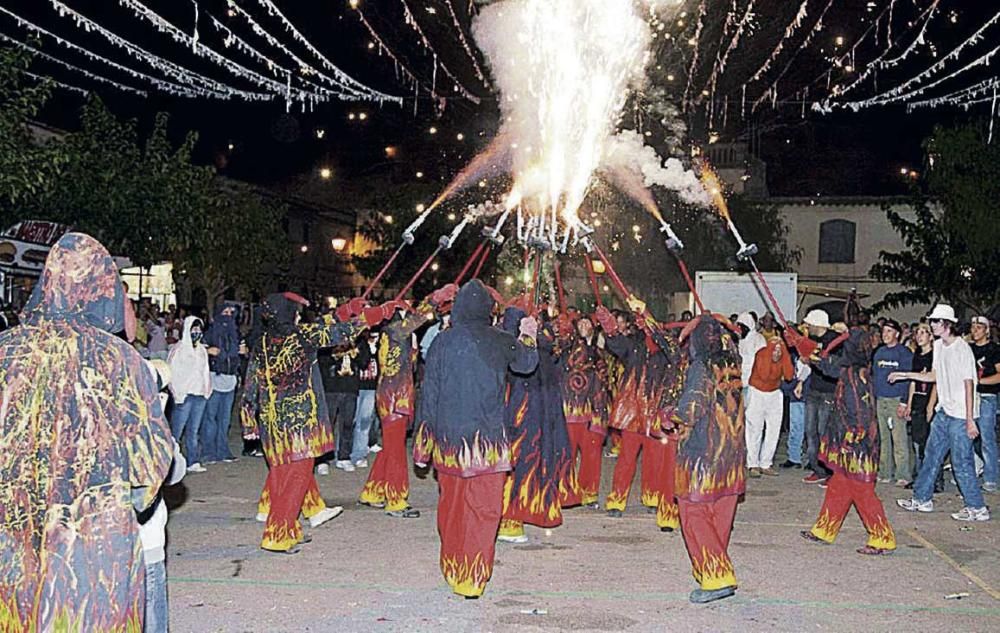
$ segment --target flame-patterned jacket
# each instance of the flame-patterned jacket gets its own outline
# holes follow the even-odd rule
[[[681,430],[675,473],[675,493],[678,498],[696,502],[713,501],[724,496],[742,494],[745,490],[745,473],[746,451],[741,376],[741,359],[731,335],[714,319],[702,316],[690,336],[688,348],[689,360],[682,393],[675,415]]]
[[[675,370],[669,357],[651,339],[647,341],[647,334],[641,330],[631,335],[615,334],[606,338],[606,348],[622,362],[624,370],[618,391],[612,401],[610,411],[609,426],[616,429],[654,436],[662,436],[660,420],[661,403],[664,397],[663,390],[673,382]]]
[[[875,400],[870,370],[872,351],[870,339],[862,328],[851,328],[849,337],[843,345],[841,353],[828,357],[819,363],[818,368],[821,372],[838,378],[834,396],[834,406],[825,432],[820,441],[819,455],[828,467],[858,481],[873,482],[877,479],[880,450],[879,428],[875,407]]]
[[[378,358],[380,374],[376,392],[376,407],[379,417],[384,421],[392,417],[412,418],[414,411],[415,388],[414,383],[414,366],[417,359],[417,351],[412,342],[412,335],[433,317],[432,308],[425,303],[420,306],[417,311],[409,313],[404,317],[398,312],[384,329],[379,341]]]
[[[274,466],[320,456],[334,449],[334,438],[316,361],[316,351],[320,348],[340,346],[353,340],[365,327],[361,319],[337,323],[328,315],[319,323],[301,324],[282,331],[265,330],[260,341],[254,343],[248,366],[241,410],[241,419],[244,437],[259,437],[270,464]]]
[[[581,423],[586,424],[595,432],[606,433],[609,412],[608,367],[597,345],[597,338],[595,334],[592,342],[588,342],[582,337],[574,333],[563,342],[560,349],[561,387],[565,419],[568,424]]]

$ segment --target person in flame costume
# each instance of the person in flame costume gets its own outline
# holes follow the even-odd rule
[[[570,313],[561,317],[559,330],[562,337],[561,356],[563,408],[570,442],[570,456],[574,463],[579,452],[580,462],[577,478],[581,492],[581,504],[594,508],[598,507],[601,472],[601,451],[607,432],[608,408],[608,393],[607,389],[608,369],[598,345],[593,323],[589,317]]]
[[[560,373],[554,348],[555,338],[550,323],[546,323],[538,334],[538,367],[528,375],[514,371],[509,374],[505,416],[508,435],[511,441],[511,472],[505,483],[503,511],[498,537],[502,541],[519,543],[528,541],[523,527],[525,523],[546,528],[556,527],[562,523],[562,508],[580,504],[580,496],[573,466],[560,386]],[[505,332],[514,335],[526,314],[521,307],[511,306],[504,312],[502,325]],[[531,300],[521,300],[519,304],[524,305]]]
[[[4,444],[0,458],[0,631],[139,631],[143,630],[145,568],[135,510],[144,511],[154,503],[172,462],[173,442],[157,396],[157,383],[136,350],[113,334],[129,328],[130,306],[113,259],[97,240],[81,233],[66,233],[51,250],[42,273],[20,317],[22,324],[0,334],[0,435]]]
[[[268,551],[296,554],[304,537],[298,518],[300,512],[307,517],[312,527],[317,527],[340,514],[342,507],[327,508],[320,496],[313,472],[314,459],[334,449],[333,432],[316,363],[316,349],[337,346],[350,341],[366,328],[376,325],[393,312],[393,304],[368,308],[357,302],[342,306],[350,310],[339,315],[345,319],[337,323],[329,314],[319,323],[299,324],[301,310],[308,302],[295,293],[276,293],[268,296],[262,309],[264,325],[260,340],[254,342],[246,376],[246,384],[241,405],[241,419],[245,439],[260,439],[270,468],[258,508],[258,519],[266,521],[261,547]]]
[[[868,533],[867,545],[857,550],[860,554],[875,555],[890,553],[896,549],[894,533],[875,490],[880,454],[879,426],[871,377],[872,343],[868,333],[856,323],[823,353],[824,357],[813,365],[820,371],[838,379],[834,395],[834,407],[829,424],[820,441],[820,456],[833,473],[828,483],[824,500],[818,519],[811,529],[801,533],[806,540],[830,544],[835,540],[852,505],[856,508]],[[840,354],[827,354],[843,342]]]
[[[675,491],[679,507],[682,533],[692,564],[692,574],[700,586],[689,595],[693,603],[705,603],[734,595],[737,585],[733,564],[727,551],[738,499],[745,491],[745,465],[746,453],[741,378],[741,358],[732,334],[709,314],[697,316],[686,325],[680,336],[682,342],[687,340],[689,360],[681,396],[674,414],[680,431],[675,474]]]
[[[663,441],[659,420],[664,387],[672,383],[669,374],[675,370],[671,360],[657,344],[644,320],[636,328],[623,317],[615,318],[607,308],[599,307],[594,316],[605,332],[607,349],[622,361],[624,368],[623,378],[611,405],[609,425],[621,431],[622,443],[606,504],[609,516],[621,517],[626,506],[639,452],[642,451],[641,486],[641,502],[651,512],[656,512],[667,481],[662,475],[669,448],[667,441]],[[632,298],[636,306],[642,303]]]
[[[504,422],[507,369],[520,373],[531,373],[539,363],[535,340],[538,324],[531,318],[522,319],[518,339],[491,326],[495,292],[474,279],[463,286],[455,299],[450,328],[439,333],[428,351],[423,385],[418,403],[413,458],[417,465],[434,464],[439,485],[438,530],[441,538],[440,567],[445,579],[456,594],[475,599],[482,594],[492,573],[496,538],[502,511],[504,479],[511,466],[511,449]]]
[[[378,362],[381,371],[376,391],[376,407],[382,425],[383,449],[376,456],[366,483],[359,497],[360,503],[385,510],[388,515],[399,518],[419,518],[420,512],[408,505],[409,482],[406,449],[406,434],[413,417],[415,395],[414,368],[418,353],[412,342],[413,334],[421,327],[434,318],[435,310],[441,310],[453,301],[458,290],[456,284],[450,284],[432,294],[413,311],[398,310],[384,329],[379,343]]]

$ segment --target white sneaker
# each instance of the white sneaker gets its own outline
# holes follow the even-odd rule
[[[965,507],[959,512],[951,514],[951,517],[955,520],[960,521],[981,522],[990,520],[989,508],[985,507],[977,508]]]
[[[910,499],[897,499],[897,505],[905,510],[912,512],[919,512],[928,513],[933,512],[933,499],[925,502],[920,502],[912,498]]]
[[[309,518],[309,523],[312,528],[316,528],[330,520],[337,517],[343,512],[343,508],[340,506],[326,508],[315,515]]]
[[[354,466],[357,468],[368,468],[369,466],[368,460],[365,457],[354,462]]]
[[[378,453],[382,451],[382,449],[381,445],[377,444],[375,444],[369,448],[369,453],[374,454]]]
[[[322,463],[316,466],[316,474],[325,476],[330,474],[330,470],[329,465],[325,463]]]
[[[354,464],[349,460],[337,460],[334,465],[336,469],[337,468],[342,470],[346,472],[354,472],[355,468]]]
[[[208,471],[201,463],[196,462],[196,463],[188,465],[185,472],[192,473],[203,473]]]
[[[985,482],[982,486],[982,490],[986,492],[994,493],[998,491],[998,484],[991,482]]]
[[[518,544],[528,543],[529,539],[526,534],[522,534],[517,536],[499,535],[497,537],[497,541],[502,542]]]
[[[268,514],[264,513],[259,513],[258,511],[255,518],[257,522],[265,523],[267,522]]]

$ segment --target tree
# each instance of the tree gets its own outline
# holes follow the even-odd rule
[[[912,206],[916,217],[910,221],[887,207],[886,212],[892,226],[902,237],[906,250],[896,253],[883,251],[870,273],[877,280],[900,285],[904,289],[886,294],[884,299],[873,307],[875,311],[914,304],[926,304],[941,300],[976,313],[985,314],[1000,302],[1000,253],[996,246],[1000,241],[1000,227],[995,218],[995,204],[1000,195],[1000,148],[987,142],[984,124],[971,123],[955,127],[938,127],[924,143],[927,159],[925,182],[926,191],[914,190]]]
[[[30,87],[24,85],[26,71],[31,60],[30,56],[22,52],[8,49],[0,49],[0,208],[3,212],[4,228],[8,225],[13,210],[47,189],[59,173],[65,158],[57,141],[41,142],[35,138],[28,126],[28,122],[37,114],[48,98],[51,87],[49,83],[42,81]]]

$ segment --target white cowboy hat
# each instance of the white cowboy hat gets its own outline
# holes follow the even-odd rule
[[[809,312],[803,320],[805,324],[816,327],[830,328],[830,324],[828,315],[824,310],[814,309]]]
[[[955,317],[955,312],[952,306],[945,304],[937,304],[928,316],[928,320],[945,320],[955,323],[959,320]]]

